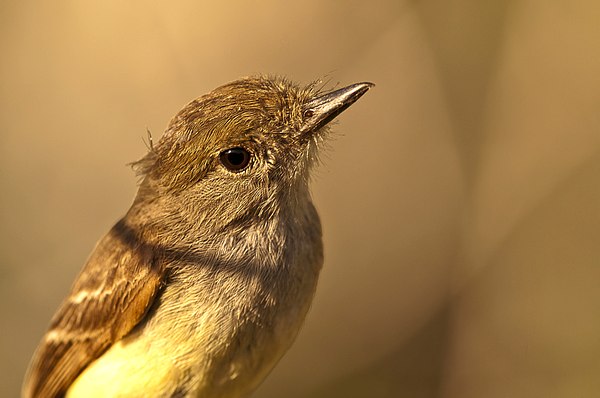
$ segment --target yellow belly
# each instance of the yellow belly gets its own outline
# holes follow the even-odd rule
[[[67,392],[68,398],[91,397],[158,397],[175,395],[216,398],[244,396],[257,387],[288,348],[294,339],[307,312],[314,289],[308,289],[305,295],[296,295],[293,303],[281,303],[263,314],[270,314],[268,322],[263,322],[261,317],[238,316],[239,312],[231,310],[222,311],[224,304],[205,307],[193,303],[187,305],[177,298],[183,290],[169,287],[163,296],[163,304],[147,323],[137,328],[129,335],[112,346],[82,372]],[[210,311],[214,307],[221,309],[217,311]]]
[[[91,397],[129,397],[170,396],[174,392],[179,380],[177,368],[169,364],[167,358],[163,357],[146,345],[142,339],[126,344],[119,342],[113,346],[103,355],[91,364],[76,380],[71,386],[67,394],[68,398]]]

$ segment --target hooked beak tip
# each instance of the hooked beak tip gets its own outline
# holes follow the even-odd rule
[[[326,93],[317,97],[306,104],[303,111],[305,118],[302,128],[303,133],[313,132],[318,130],[326,125],[354,103],[371,88],[375,86],[372,82],[362,82],[353,84],[343,88]]]

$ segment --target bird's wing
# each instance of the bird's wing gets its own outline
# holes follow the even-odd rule
[[[64,395],[71,384],[86,367],[109,347],[128,333],[144,316],[150,307],[161,286],[164,271],[161,260],[157,258],[155,248],[141,241],[122,219],[98,244],[73,286],[70,296],[64,301],[52,320],[50,327],[33,358],[24,385],[24,397],[55,397]]]

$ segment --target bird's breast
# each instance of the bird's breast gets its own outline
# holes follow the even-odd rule
[[[190,255],[169,264],[170,274],[165,286],[144,322],[92,364],[80,377],[93,383],[108,372],[113,379],[110,388],[120,391],[119,383],[126,390],[144,385],[144,393],[160,395],[180,394],[213,397],[243,395],[254,389],[262,380],[292,343],[306,315],[315,290],[322,259],[320,230],[317,224],[317,230],[287,231],[283,237],[271,226],[263,231],[248,229],[239,237],[224,237],[219,246],[206,250],[190,251]],[[130,375],[120,383],[118,374]],[[138,375],[139,383],[133,383],[131,375]],[[296,238],[291,242],[289,233]]]

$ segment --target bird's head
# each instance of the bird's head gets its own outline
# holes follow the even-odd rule
[[[178,203],[179,213],[188,211],[204,218],[210,213],[225,223],[253,214],[267,214],[309,199],[307,186],[310,169],[318,155],[319,143],[324,137],[328,123],[358,99],[371,87],[372,83],[357,83],[341,89],[324,93],[317,90],[315,84],[300,87],[282,78],[252,77],[238,80],[222,86],[186,105],[171,121],[163,137],[136,166],[145,178],[139,193],[172,198],[173,205]]]

